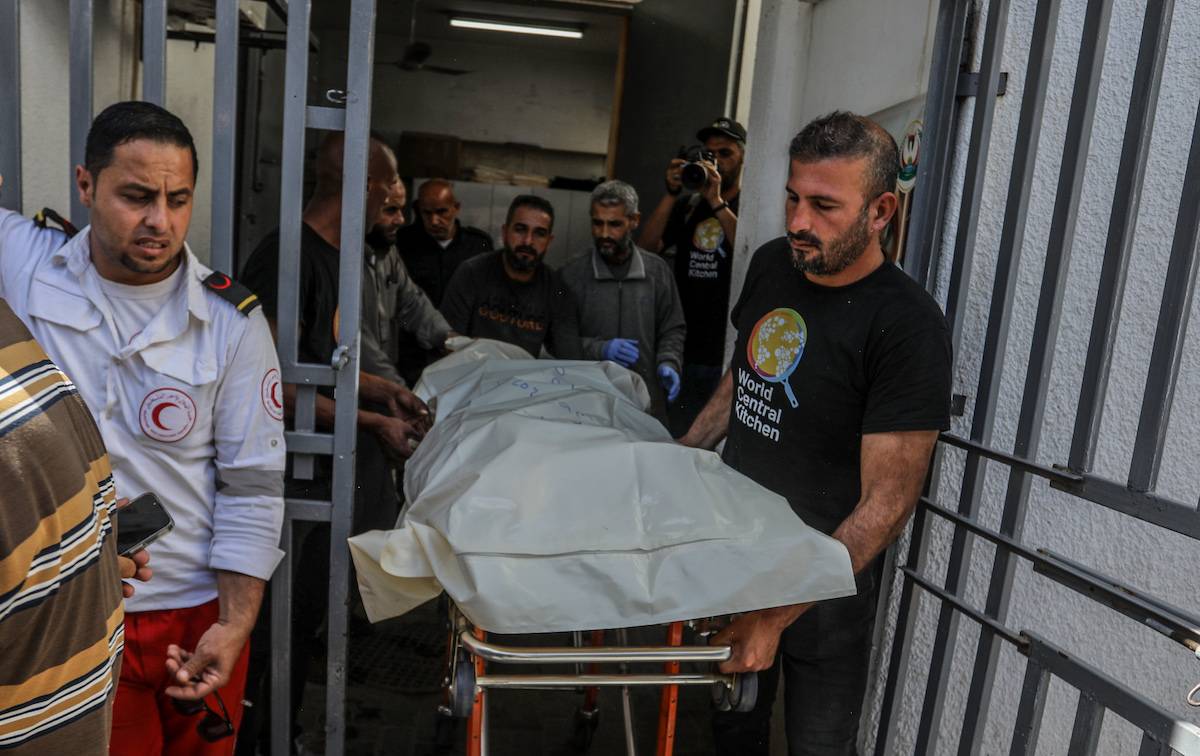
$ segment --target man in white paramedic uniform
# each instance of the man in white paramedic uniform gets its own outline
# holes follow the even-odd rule
[[[278,363],[267,323],[249,290],[200,264],[185,246],[197,169],[195,147],[186,126],[169,112],[148,103],[124,102],[105,109],[94,121],[87,140],[85,165],[75,168],[78,192],[91,213],[91,224],[71,239],[0,209],[0,293],[53,358],[75,381],[109,448],[118,494],[131,497],[154,490],[175,520],[175,530],[154,544],[155,578],[127,603],[126,646],[115,708],[111,754],[232,753],[233,731],[240,719],[248,644],[265,585],[282,554],[278,547],[283,513],[282,482],[285,458]]]

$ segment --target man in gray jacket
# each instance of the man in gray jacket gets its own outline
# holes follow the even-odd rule
[[[361,369],[405,385],[399,365],[401,333],[409,333],[424,349],[442,351],[447,338],[454,334],[449,324],[410,275],[395,246],[398,232],[405,222],[404,211],[406,192],[403,183],[397,181],[390,188],[387,198],[367,236],[367,248],[364,261],[361,349]]]
[[[632,236],[640,220],[637,192],[627,183],[613,180],[599,185],[591,195],[591,212],[594,247],[588,254],[573,259],[562,270],[563,279],[579,304],[581,343],[585,358],[612,360],[638,373],[645,380],[651,396],[651,414],[665,422],[667,404],[676,398],[680,385],[680,369],[686,329],[681,303],[670,265],[665,260],[636,246]]]

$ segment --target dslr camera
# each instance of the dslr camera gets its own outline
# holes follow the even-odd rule
[[[701,190],[707,182],[707,172],[703,162],[715,164],[715,153],[698,144],[679,148],[677,157],[685,161],[681,169],[681,184],[687,190],[693,192]]]

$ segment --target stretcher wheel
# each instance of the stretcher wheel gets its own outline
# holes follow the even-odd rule
[[[732,686],[717,682],[712,691],[713,703],[717,710],[723,712],[733,711],[744,713],[752,711],[757,703],[757,674],[752,672],[734,675]]]
[[[455,675],[450,694],[452,715],[457,718],[468,718],[472,712],[475,696],[475,670],[473,662],[464,654],[459,659],[455,669]]]
[[[589,751],[598,725],[599,717],[599,710],[587,711],[583,709],[576,709],[574,717],[572,734],[570,743],[573,751],[577,753],[585,753]]]
[[[746,713],[754,710],[757,701],[758,685],[757,673],[738,674],[735,679],[733,688],[730,692],[731,704],[733,709],[738,712]]]

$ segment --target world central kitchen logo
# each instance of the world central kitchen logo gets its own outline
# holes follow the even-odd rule
[[[798,401],[788,381],[802,358],[807,340],[807,328],[804,320],[796,311],[789,308],[776,308],[762,317],[751,332],[747,345],[747,360],[755,375],[739,368],[737,378],[735,416],[743,424],[775,442],[779,441],[779,424],[783,410],[772,405],[776,383],[781,385],[792,408],[798,407]]]

